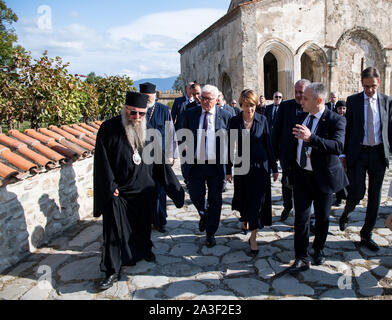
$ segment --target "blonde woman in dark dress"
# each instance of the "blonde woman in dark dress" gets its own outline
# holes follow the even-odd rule
[[[256,238],[258,230],[264,227],[272,224],[271,193],[271,188],[270,173],[272,170],[274,182],[278,177],[278,169],[271,142],[271,138],[266,117],[255,112],[258,101],[257,95],[255,91],[247,89],[242,92],[238,102],[244,111],[230,120],[230,130],[238,130],[236,142],[238,155],[240,159],[244,152],[249,152],[250,168],[247,174],[238,175],[234,175],[234,193],[232,204],[232,209],[240,212],[242,223],[242,230],[248,226],[251,233],[249,240],[250,248],[250,254],[256,256],[259,252]],[[229,163],[227,167],[227,174],[226,178],[228,182],[232,183],[232,170],[233,164]],[[243,146],[242,141],[242,134],[250,135],[250,142],[249,146]],[[241,163],[234,165],[234,174],[237,167],[241,167]],[[233,159],[233,154],[228,158]]]

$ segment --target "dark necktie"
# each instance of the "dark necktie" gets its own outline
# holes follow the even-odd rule
[[[278,110],[278,106],[274,106],[273,116],[272,119],[272,123],[276,122],[275,121]]]
[[[205,115],[203,123],[203,129],[205,133],[205,154],[207,160],[208,151],[207,146],[207,140],[208,124],[208,120],[209,112],[205,112]]]
[[[305,168],[306,167],[307,159],[306,153],[306,149],[309,145],[307,142],[303,141],[301,152],[300,164],[301,168]],[[307,125],[306,126],[310,129],[308,130],[312,131],[313,123],[314,118],[315,120],[315,116],[313,115],[311,115]]]

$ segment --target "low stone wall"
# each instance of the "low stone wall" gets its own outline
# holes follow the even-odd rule
[[[48,172],[40,174],[17,183],[8,185],[0,188],[0,272],[15,264],[24,257],[60,234],[80,220],[92,217],[93,203],[93,156],[83,160],[68,164]]]

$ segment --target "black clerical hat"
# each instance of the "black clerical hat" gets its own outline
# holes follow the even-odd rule
[[[346,102],[341,100],[340,100],[336,103],[335,108],[337,108],[342,106],[346,106]]]
[[[146,108],[147,106],[148,96],[145,96],[147,95],[139,93],[130,91],[128,92],[127,92],[125,105],[140,108]]]
[[[148,94],[152,93],[156,93],[156,85],[155,85],[151,83],[147,82],[139,85],[140,91],[140,93]]]

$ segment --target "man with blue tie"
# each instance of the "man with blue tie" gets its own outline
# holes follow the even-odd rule
[[[392,98],[377,91],[380,85],[380,73],[375,67],[369,67],[362,72],[361,78],[364,91],[347,98],[346,107],[346,115],[347,123],[344,154],[341,156],[343,164],[347,169],[350,184],[345,208],[339,222],[340,230],[344,231],[347,226],[350,214],[364,197],[366,190],[366,172],[369,178],[367,211],[364,225],[360,232],[361,240],[360,244],[373,251],[378,251],[380,247],[371,239],[372,231],[376,223],[381,198],[382,186],[386,169],[389,165],[389,156],[392,139]]]
[[[217,107],[217,102],[219,91],[215,86],[207,85],[202,88],[201,97],[201,106],[194,107],[186,111],[184,119],[184,128],[188,129],[192,132],[193,138],[193,145],[186,139],[187,152],[194,151],[194,163],[189,165],[189,178],[188,187],[190,198],[198,211],[200,216],[199,229],[202,232],[206,231],[206,243],[207,247],[213,247],[216,243],[215,234],[219,226],[222,203],[222,193],[223,183],[225,176],[225,165],[228,159],[221,159],[221,149],[227,151],[227,139],[222,139],[218,137],[227,132],[229,126],[230,114],[224,110]],[[206,204],[206,183],[208,188],[208,196]]]
[[[346,119],[325,107],[326,89],[322,83],[312,83],[306,88],[302,102],[304,113],[297,116],[297,123],[293,130],[293,134],[296,140],[290,149],[292,153],[293,192],[295,212],[294,235],[295,263],[287,270],[293,274],[309,269],[309,255],[308,251],[309,243],[311,207],[313,201],[315,217],[315,237],[313,243],[313,265],[321,265],[325,260],[323,249],[327,238],[329,224],[329,218],[332,201],[332,194],[344,188],[349,183],[339,159],[343,149],[344,143]]]

